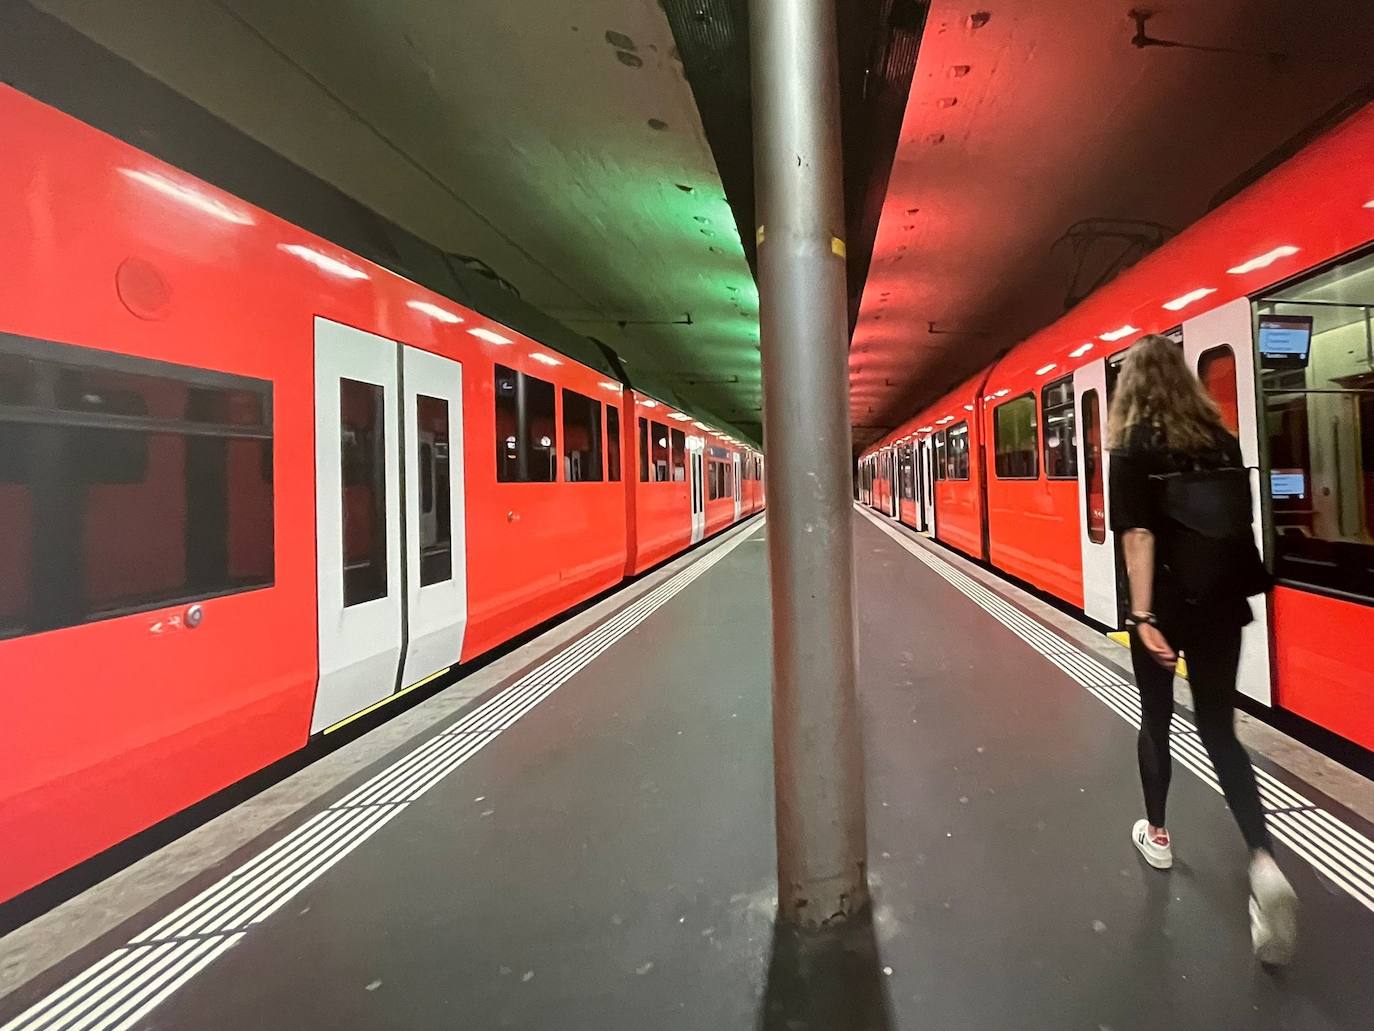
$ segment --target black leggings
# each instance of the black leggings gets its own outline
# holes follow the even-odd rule
[[[1214,628],[1178,639],[1164,631],[1171,645],[1184,651],[1198,732],[1215,769],[1228,804],[1249,848],[1270,850],[1271,845],[1253,771],[1247,753],[1234,735],[1234,701],[1242,628]],[[1165,826],[1166,801],[1171,777],[1170,726],[1174,703],[1172,674],[1157,664],[1133,634],[1131,640],[1132,661],[1141,700],[1142,718],[1138,741],[1138,757],[1148,821],[1156,827]]]

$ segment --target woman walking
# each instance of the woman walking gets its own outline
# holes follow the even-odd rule
[[[1135,344],[1126,358],[1109,415],[1111,522],[1121,541],[1128,575],[1131,657],[1143,709],[1137,750],[1147,816],[1133,827],[1132,840],[1151,867],[1166,869],[1172,865],[1172,847],[1165,816],[1171,769],[1169,726],[1173,711],[1173,677],[1180,652],[1186,657],[1197,726],[1233,815],[1250,850],[1250,914],[1254,953],[1263,963],[1288,963],[1296,941],[1297,901],[1290,884],[1276,865],[1252,767],[1234,729],[1234,703],[1242,630],[1253,618],[1247,598],[1268,586],[1251,534],[1250,491],[1238,441],[1226,428],[1217,409],[1185,362],[1180,347],[1168,338],[1150,334]]]

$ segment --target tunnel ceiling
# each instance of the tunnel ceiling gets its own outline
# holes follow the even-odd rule
[[[1374,4],[1326,0],[1223,0],[1158,2],[1144,29],[1149,38],[1243,51],[1230,53],[1158,45],[1134,46],[1130,3],[1107,0],[1018,0],[985,6],[934,0],[927,19],[850,351],[851,397],[857,446],[869,442],[1065,311],[1066,303],[1122,261],[1128,263],[1190,223],[1331,112],[1366,92],[1374,65]],[[1089,219],[1087,226],[1078,253],[1066,232]]]
[[[652,366],[683,396],[757,440],[760,392],[756,288],[664,11],[654,0],[39,0],[33,5],[56,16],[225,120],[401,226],[448,251],[479,258],[518,289],[524,299],[577,330],[607,342],[625,357],[628,370]]]

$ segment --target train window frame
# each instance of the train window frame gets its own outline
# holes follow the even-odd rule
[[[1040,392],[1041,418],[1041,449],[1044,477],[1051,481],[1073,481],[1078,479],[1077,444],[1077,415],[1072,374],[1043,385]],[[1058,416],[1067,412],[1067,433],[1059,448],[1052,449],[1049,444],[1050,436],[1048,431],[1052,414]],[[1061,456],[1068,454],[1068,472],[1054,473],[1055,463],[1050,456],[1057,453]],[[1052,404],[1046,404],[1051,391],[1067,389],[1067,400]]]
[[[416,396],[417,454],[417,472],[420,477],[420,509],[421,521],[418,543],[420,550],[420,587],[451,581],[453,577],[451,442],[448,430],[452,416],[449,399],[418,392]],[[419,433],[431,419],[442,422],[445,429],[442,438],[436,437],[432,444],[419,437]],[[432,513],[433,519],[434,539],[426,542],[428,523],[422,518]]]
[[[601,401],[564,386],[560,395],[561,408],[559,452],[562,456],[563,483],[604,483],[604,460],[602,434],[602,406]],[[569,442],[573,430],[586,432],[589,447],[570,451]]]
[[[933,435],[933,439],[935,478],[936,482],[944,481],[949,479],[946,431],[942,429]]]
[[[664,423],[650,420],[650,447],[652,476],[655,483],[671,482],[671,469],[670,460],[671,452],[668,426]]]
[[[497,362],[494,366],[493,382],[496,459],[496,483],[557,483],[559,460],[557,389],[553,383]],[[547,419],[549,427],[548,444],[543,436],[535,440],[534,426],[539,418]],[[501,417],[504,411],[515,432],[502,437]],[[511,388],[509,394],[503,391],[502,380],[509,380]]]
[[[1198,379],[1207,395],[1217,407],[1226,428],[1234,435],[1239,436],[1240,428],[1240,406],[1237,359],[1236,350],[1228,343],[1221,343],[1208,348],[1199,354],[1196,361]],[[1230,364],[1227,397],[1219,398],[1213,390],[1210,373],[1216,362],[1223,358],[1229,358]]]
[[[682,430],[670,427],[669,431],[670,455],[670,465],[672,482],[685,483],[687,478],[686,437]]]
[[[1374,269],[1374,248],[1367,247],[1297,274],[1251,299],[1252,327],[1265,314],[1312,314],[1315,322],[1306,360],[1301,365],[1259,352],[1257,328],[1252,334],[1267,548],[1278,583],[1293,589],[1373,606],[1374,600],[1374,504],[1369,485],[1374,482],[1374,297],[1345,291]],[[1277,475],[1299,473],[1302,490],[1297,496],[1276,494]],[[1357,309],[1359,316],[1323,329],[1315,328],[1340,309]],[[1336,341],[1332,335],[1348,330],[1361,338],[1357,348],[1352,341]],[[1340,356],[1357,355],[1353,371],[1339,371]],[[1305,289],[1320,291],[1321,296],[1293,295]]]
[[[968,420],[962,420],[947,427],[946,432],[948,445],[949,479],[957,481],[968,481],[971,477],[971,441]],[[955,449],[954,440],[956,435],[961,436],[964,442],[962,450]],[[956,455],[963,460],[956,463]]]
[[[1000,480],[1038,481],[1040,472],[1038,406],[1035,394],[1029,391],[1000,403],[993,408],[994,466],[994,476]],[[1017,442],[1019,446],[1014,450],[1003,450],[1004,432],[1010,433],[1010,428],[1003,430],[1013,417],[1020,418],[1023,411],[1029,414],[1028,439]],[[1030,473],[1009,471],[1015,468],[1009,460],[1019,457],[1023,459],[1028,456],[1032,467]],[[1027,432],[1027,426],[1019,425],[1015,427],[1018,436]]]
[[[621,482],[623,474],[622,465],[622,451],[620,433],[620,414],[618,406],[608,403],[605,406],[605,448],[606,478],[607,482]]]
[[[0,640],[17,638],[274,587],[276,582],[276,498],[272,466],[275,443],[273,381],[64,343],[0,332],[0,425],[8,439],[0,465],[0,493],[12,489],[32,510],[27,533],[16,533],[18,568],[0,582]],[[121,493],[128,536],[137,533],[177,556],[164,582],[132,591],[113,566],[101,572],[99,548],[78,544],[94,526],[110,527],[110,519],[91,519],[91,506],[113,490]],[[181,491],[181,549],[172,551],[132,506],[140,501],[138,490],[156,474]],[[113,472],[95,469],[89,460],[91,437],[124,436],[124,456],[135,464]],[[75,403],[63,403],[64,384],[80,384],[86,374],[132,379],[126,397],[116,406],[105,406],[105,396],[120,388],[74,391]],[[240,487],[244,469],[261,489],[260,511],[245,511]],[[185,402],[180,414],[150,410],[140,389]],[[260,568],[245,571],[233,541],[246,539],[259,549]],[[91,588],[92,578],[124,587],[116,597]],[[147,502],[150,511],[166,514],[165,493]],[[106,535],[104,552],[125,555]]]
[[[650,473],[649,450],[649,421],[646,417],[638,416],[638,458],[639,482],[644,483],[652,482]]]
[[[1089,541],[1096,545],[1105,544],[1107,537],[1107,521],[1105,516],[1106,484],[1104,464],[1106,451],[1104,438],[1105,434],[1102,413],[1102,399],[1096,386],[1085,390],[1079,400],[1081,429],[1084,455],[1083,482],[1083,527]],[[1103,517],[1100,523],[1093,519],[1091,506],[1095,485],[1098,498],[1103,500]],[[1094,411],[1089,413],[1090,404]]]

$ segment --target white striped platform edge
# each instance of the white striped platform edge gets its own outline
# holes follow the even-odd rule
[[[1139,697],[1134,684],[952,565],[930,546],[923,546],[857,503],[854,507],[876,527],[1071,678],[1134,728],[1140,725]],[[1272,838],[1283,843],[1329,882],[1339,887],[1367,909],[1374,913],[1374,842],[1264,770],[1254,767]],[[1219,794],[1222,790],[1193,723],[1175,713],[1171,731],[1173,757]]]
[[[765,524],[766,516],[740,526],[678,573],[538,665],[438,734],[419,745],[277,841],[0,1027],[0,1031],[126,1031],[245,936],[251,927],[268,918],[422,796],[731,553]]]

